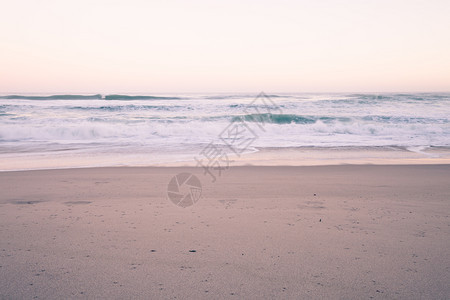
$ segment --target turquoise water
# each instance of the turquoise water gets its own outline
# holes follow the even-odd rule
[[[34,155],[50,157],[63,151],[66,155],[89,156],[115,153],[119,155],[137,153],[152,156],[156,162],[164,154],[166,160],[175,160],[195,155],[211,142],[220,145],[226,144],[218,137],[231,122],[243,121],[251,128],[257,137],[245,150],[251,152],[263,147],[403,147],[408,148],[450,146],[450,94],[421,94],[271,94],[265,101],[250,94],[213,94],[129,95],[0,95],[0,163],[20,157]]]

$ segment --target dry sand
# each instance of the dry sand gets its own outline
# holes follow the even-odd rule
[[[0,298],[48,299],[79,298],[136,298],[195,299],[210,298],[249,299],[272,298],[419,299],[450,299],[450,165],[362,166],[343,165],[307,167],[235,167],[224,171],[214,184],[196,168],[103,168],[10,172],[0,172]],[[172,176],[184,171],[195,173],[203,183],[203,195],[199,202],[188,208],[177,207],[166,198],[167,185]]]

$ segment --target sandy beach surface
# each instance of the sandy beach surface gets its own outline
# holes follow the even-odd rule
[[[234,167],[227,170],[214,182],[198,168],[144,167],[100,168],[8,172],[0,172],[0,299],[128,298],[201,299],[211,298],[236,299],[299,299],[450,299],[450,165],[341,165],[305,167]],[[174,205],[167,197],[168,181],[181,171],[196,174],[202,184],[202,197],[195,205],[185,208]]]

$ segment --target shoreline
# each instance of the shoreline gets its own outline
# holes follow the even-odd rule
[[[450,165],[450,163],[427,163],[392,163],[376,164],[368,163],[352,164],[350,163],[334,164],[306,165],[253,165],[249,164],[235,165],[223,170],[224,173],[232,169],[255,168],[253,169],[262,168],[306,168],[326,168],[330,167],[334,168],[345,167],[435,167],[446,167]],[[154,165],[130,166],[126,165],[120,166],[90,166],[70,167],[35,169],[5,170],[0,170],[0,174],[4,174],[22,172],[31,172],[66,171],[95,170],[110,169],[114,170],[133,169],[141,170],[150,169],[164,169],[181,170],[186,169],[202,171],[203,170],[200,166],[188,165],[175,165]]]
[[[245,153],[239,157],[223,150],[228,156],[227,162],[229,167],[242,166],[309,166],[354,164],[359,165],[393,165],[426,164],[450,164],[450,147],[416,147],[382,146],[370,147],[362,146],[346,147],[256,147],[254,152]],[[27,155],[17,155],[5,153],[0,154],[0,172],[36,170],[84,168],[109,167],[189,167],[196,166],[195,157],[201,158],[201,150],[195,151],[191,153],[181,154],[168,154],[150,152],[134,153],[79,153],[51,153],[40,154],[24,153]]]

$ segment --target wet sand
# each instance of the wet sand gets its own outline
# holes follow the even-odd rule
[[[0,298],[36,298],[40,299],[83,298],[140,298],[189,299],[223,298],[234,299],[278,298],[415,299],[420,298],[445,299],[450,297],[450,165],[408,165],[398,166],[342,165],[306,167],[234,167],[223,171],[215,183],[198,168],[143,167],[106,168],[5,172],[0,172]],[[201,199],[193,206],[182,208],[173,204],[167,197],[167,185],[171,178],[181,172],[191,172],[199,178],[203,186]]]

